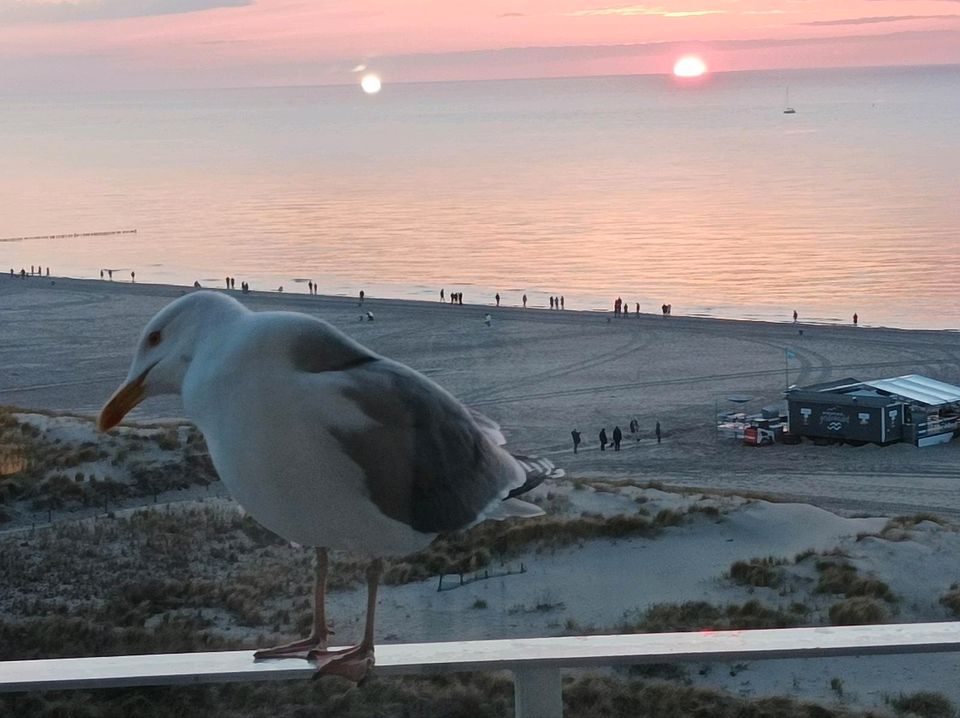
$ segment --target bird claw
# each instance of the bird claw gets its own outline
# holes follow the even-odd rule
[[[375,663],[374,649],[361,646],[357,646],[352,648],[335,651],[328,651],[321,649],[314,649],[307,654],[307,659],[313,661],[317,665],[317,670],[313,677],[314,680],[324,676],[338,676],[359,685],[366,681]]]

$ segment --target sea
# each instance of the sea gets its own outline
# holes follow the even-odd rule
[[[651,75],[416,84],[386,83],[377,95],[365,95],[357,85],[0,96],[0,270],[49,266],[52,275],[95,278],[112,269],[113,279],[223,287],[227,275],[261,290],[305,293],[311,281],[324,294],[439,300],[439,290],[462,292],[466,304],[519,304],[524,293],[533,307],[563,295],[566,309],[612,310],[615,298],[654,314],[670,303],[673,314],[783,321],[849,323],[856,312],[862,325],[948,329],[960,328],[960,65],[717,73],[693,80]]]

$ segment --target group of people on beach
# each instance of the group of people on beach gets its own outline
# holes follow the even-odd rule
[[[101,280],[105,278],[105,273],[107,278],[111,281],[113,280],[113,269],[100,269],[100,278]],[[135,284],[136,275],[135,271],[130,271],[131,282]]]
[[[31,267],[28,275],[25,268],[21,268],[19,275],[21,279],[25,279],[27,276],[44,276],[43,267],[30,265]],[[15,270],[11,267],[9,271],[12,278],[16,276]],[[46,266],[46,277],[50,277],[50,268]]]
[[[452,292],[447,295],[444,287],[439,290],[440,303],[445,303],[449,295],[450,304],[463,305],[463,292]],[[549,296],[549,305],[551,310],[565,310],[565,296]],[[500,307],[502,298],[498,291],[494,296],[495,306]],[[528,300],[528,296],[524,293],[521,298],[523,308],[527,308]]]
[[[630,309],[629,302],[626,302],[619,297],[614,302],[614,317],[626,317],[630,315]],[[639,317],[640,313],[640,302],[635,302],[635,316]]]
[[[600,430],[598,437],[601,451],[605,451],[608,445],[613,446],[613,451],[620,451],[621,445],[624,438],[624,433],[617,424],[612,431],[612,440],[608,435],[605,427]],[[629,423],[629,432],[634,436],[637,443],[640,441],[640,427],[637,418],[632,418]],[[571,432],[573,443],[573,451],[577,455],[582,439],[582,433],[574,428]],[[661,443],[662,433],[660,422],[656,420],[655,425],[654,434],[659,445]]]
[[[629,303],[618,297],[614,302],[614,317],[624,317],[629,316],[630,310]],[[44,276],[44,268],[39,265],[31,265],[29,272],[23,267],[19,273],[20,278],[24,279],[28,276]],[[549,296],[549,305],[551,310],[565,310],[565,296]],[[451,304],[463,305],[463,292],[451,292],[449,296]],[[310,279],[307,283],[309,294],[315,296],[318,292],[318,284]],[[107,278],[113,280],[113,269],[100,269],[100,279]],[[664,316],[672,315],[672,304],[663,303],[660,310]],[[236,289],[235,278],[227,276],[225,280],[226,289]],[[241,291],[247,294],[250,290],[249,283],[241,281]],[[852,324],[857,327],[859,323],[859,315],[855,312],[852,316]],[[494,297],[497,308],[501,306],[501,296],[498,291]],[[792,317],[794,324],[799,322],[799,314],[797,310],[793,310]],[[363,304],[365,296],[364,290],[359,290],[359,305]],[[441,288],[439,293],[441,302],[445,302],[446,298],[445,289]],[[526,309],[528,301],[527,294],[522,294],[522,305]],[[635,305],[635,314],[638,318],[640,314],[640,305],[638,301]],[[135,282],[136,276],[135,271],[130,271],[131,282]],[[15,270],[10,267],[9,272],[11,277],[17,276]],[[45,276],[50,277],[50,269],[48,265],[45,269]],[[200,288],[199,281],[194,281],[194,288]],[[283,291],[281,286],[278,291]]]

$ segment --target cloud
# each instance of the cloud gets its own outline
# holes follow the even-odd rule
[[[651,7],[640,5],[611,7],[578,10],[569,12],[563,14],[567,16],[577,17],[592,16],[650,16],[673,17],[688,17],[721,14],[726,14],[725,10],[702,10],[680,11],[669,11],[659,6]]]
[[[497,16],[502,18],[513,17],[523,17],[527,16],[523,13],[517,12],[504,12]]]
[[[253,0],[86,0],[49,2],[42,0],[0,0],[0,23],[30,24],[59,23],[140,17],[198,12],[221,7],[238,7],[252,4]]]
[[[591,61],[622,58],[659,56],[681,51],[723,52],[831,45],[862,45],[885,41],[908,41],[915,38],[936,38],[960,42],[960,31],[901,31],[885,33],[818,37],[784,38],[763,38],[736,40],[716,40],[693,43],[686,41],[660,41],[640,43],[605,45],[534,46],[433,53],[417,53],[383,56],[378,61],[381,66],[400,73],[413,72],[439,67],[453,68],[470,67],[482,64],[490,68],[514,69],[530,65]]]
[[[782,9],[769,9],[765,10],[747,10],[742,12],[743,15],[777,15],[786,14],[786,11]],[[960,0],[956,1],[960,2]]]
[[[805,26],[838,26],[861,25],[916,20],[947,19],[951,19],[960,18],[960,15],[954,14],[942,14],[940,15],[916,15],[894,16],[865,17],[829,20],[823,20],[804,22],[795,24]]]

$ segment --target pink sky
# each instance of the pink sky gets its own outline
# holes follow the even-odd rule
[[[960,0],[666,0],[644,4],[604,0],[17,0],[0,0],[0,90],[87,89],[335,84],[356,82],[358,64],[380,73],[386,82],[667,72],[684,51],[697,51],[713,70],[875,65],[960,63]]]

